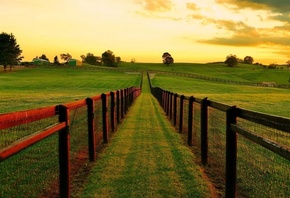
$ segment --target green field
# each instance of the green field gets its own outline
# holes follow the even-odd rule
[[[0,89],[1,93],[0,108],[0,113],[59,104],[96,95],[105,92],[127,87],[132,85],[138,86],[140,82],[140,76],[132,72],[126,72],[123,70],[137,70],[141,71],[154,70],[172,72],[195,74],[229,80],[248,82],[274,82],[278,84],[289,84],[290,70],[282,69],[266,69],[262,66],[241,64],[233,68],[228,67],[223,63],[215,64],[175,63],[169,66],[159,63],[120,63],[118,69],[122,71],[93,69],[94,70],[66,69],[37,68],[4,73],[0,72]],[[290,90],[284,89],[246,86],[219,83],[211,81],[181,77],[172,75],[156,74],[153,80],[153,84],[162,88],[176,93],[188,95],[193,95],[198,98],[207,97],[212,100],[257,111],[289,117],[289,113],[290,103],[289,99]],[[100,68],[98,67],[93,67],[86,66],[86,68]]]
[[[121,63],[118,68],[126,69],[130,68],[130,69],[153,70],[158,70],[163,71],[185,73],[198,74],[206,76],[213,77],[230,80],[249,82],[275,82],[278,84],[288,84],[290,76],[290,70],[284,69],[266,69],[262,66],[256,65],[240,64],[235,67],[229,67],[222,63],[212,64],[185,63],[175,63],[172,65],[167,66],[163,64],[159,63],[137,63],[133,64],[127,63]]]
[[[207,97],[211,100],[230,105],[235,105],[239,107],[270,114],[273,114],[283,116],[290,117],[290,100],[289,102],[290,94],[290,89],[283,89],[263,87],[247,86],[238,85],[232,84],[225,84],[202,80],[191,78],[187,78],[171,75],[170,76],[160,75],[157,74],[153,79],[153,85],[175,93],[182,94],[188,96],[192,95],[197,98],[203,98]]]
[[[0,90],[1,94],[0,107],[0,113],[36,108],[60,104],[86,98],[108,92],[133,86],[139,86],[140,82],[140,74],[134,74],[116,71],[104,70],[90,70],[68,69],[44,68],[34,68],[32,69],[20,70],[12,72],[0,73]]]
[[[196,74],[238,81],[253,82],[273,81],[279,84],[286,84],[290,75],[290,71],[286,70],[271,70],[265,69],[259,66],[241,65],[235,68],[229,68],[222,64],[191,64],[179,63],[168,66],[161,64],[147,64],[135,63],[137,64],[122,63],[117,70],[112,70],[94,69],[88,70],[84,69],[46,68],[35,68],[4,73],[0,72],[0,89],[1,93],[0,108],[0,113],[37,108],[65,103],[77,100],[107,92],[131,86],[139,86],[140,82],[140,74],[134,70],[144,71],[149,70],[156,70],[172,72]],[[153,86],[157,86],[170,91],[188,96],[193,95],[198,98],[202,98],[207,97],[211,100],[252,110],[289,117],[289,98],[290,90],[284,89],[261,87],[234,85],[186,77],[177,76],[173,74],[158,74],[157,71],[152,79]],[[141,123],[137,127],[142,128]],[[41,143],[40,148],[43,149]]]

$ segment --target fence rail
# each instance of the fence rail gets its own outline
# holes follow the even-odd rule
[[[290,165],[290,119],[282,117],[260,113],[212,101],[206,98],[202,99],[195,98],[194,96],[186,96],[164,90],[158,87],[153,87],[150,81],[151,93],[156,97],[168,117],[180,133],[184,134],[188,145],[194,147],[193,151],[197,154],[200,161],[218,189],[220,189],[219,196],[224,197],[290,197],[290,175],[289,171]],[[148,72],[148,78],[150,82],[149,72]]]
[[[53,197],[70,197],[72,181],[82,167],[89,161],[94,161],[96,158],[96,151],[102,142],[106,144],[109,140],[111,133],[115,131],[117,126],[124,117],[134,100],[140,95],[141,91],[140,87],[132,87],[123,89],[60,105],[37,109],[4,114],[0,114],[0,163],[1,169],[0,176],[1,180],[0,191],[0,197],[40,197],[43,195]]]
[[[207,76],[205,76],[197,74],[182,73],[176,72],[161,71],[155,70],[150,70],[147,72],[152,73],[162,74],[171,75],[180,76],[184,77],[202,79],[200,80],[205,80],[223,83],[228,84],[234,84],[251,86],[268,87],[273,87],[277,88],[290,89],[290,84],[278,84],[271,82],[252,82],[240,81],[230,80],[219,78]]]

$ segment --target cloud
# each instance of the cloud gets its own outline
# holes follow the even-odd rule
[[[215,0],[216,3],[226,5],[230,5],[234,6],[234,9],[238,9],[249,8],[256,10],[260,10],[267,9],[268,7],[267,5],[256,2],[249,0]]]
[[[170,1],[172,0],[135,0],[136,3],[142,5],[143,9],[147,11],[155,12],[166,11],[170,11],[172,9],[173,5],[174,4]]]
[[[187,9],[195,11],[200,10],[200,8],[198,8],[198,6],[194,3],[187,3],[186,6]]]
[[[188,16],[192,19],[198,20],[201,20],[205,18],[204,15],[198,14],[192,14]]]
[[[269,18],[272,19],[284,22],[290,23],[290,5],[289,0],[214,0],[219,4],[226,5],[230,5],[234,6],[234,9],[243,9],[248,8],[254,10],[266,10],[279,14],[279,15],[272,17]]]
[[[250,26],[245,23],[240,21],[224,20],[216,20],[208,18],[202,22],[207,25],[214,24],[217,28],[226,30],[228,33],[228,37],[216,37],[209,39],[198,40],[199,42],[209,44],[219,45],[232,46],[241,46],[245,47],[252,46],[259,46],[270,47],[281,46],[288,47],[290,44],[290,24],[285,26],[277,26],[273,28],[257,28]]]

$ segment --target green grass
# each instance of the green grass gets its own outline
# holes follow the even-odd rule
[[[212,77],[220,78],[230,80],[249,82],[275,82],[278,84],[287,84],[290,77],[290,70],[284,69],[283,70],[279,69],[266,69],[262,66],[254,65],[243,64],[239,64],[235,67],[229,67],[222,63],[212,64],[187,63],[175,63],[171,65],[167,66],[161,63],[137,63],[133,64],[129,63],[121,63],[118,68],[127,69],[154,70],[173,72],[186,73],[197,74]]]
[[[182,77],[171,75],[155,74],[153,80],[153,85],[170,91],[188,96],[193,95],[198,98],[202,98],[207,97],[211,100],[226,104],[235,105],[239,107],[271,114],[283,116],[289,118],[289,112],[290,108],[289,103],[290,90],[263,87],[245,86],[230,84],[225,84],[191,78]],[[285,174],[289,167],[289,161],[286,160],[261,146],[247,140],[242,136],[238,134],[238,190],[240,196],[251,197],[267,196],[274,197],[289,197],[289,181],[289,175]],[[270,139],[284,146],[288,147],[289,143],[289,135],[270,128],[244,121],[238,119],[238,124],[265,138]],[[219,156],[226,149],[215,152],[215,149],[224,148],[225,133],[225,120],[221,119],[217,123],[213,121],[211,123],[214,130],[209,132],[209,138],[214,140],[209,142],[209,151],[213,158],[218,155],[217,159],[224,159],[223,156]],[[223,178],[224,174],[224,163],[219,161],[215,165],[213,162],[214,160],[210,157],[209,172],[214,172],[213,180],[219,185],[221,184],[217,177]],[[220,117],[215,110],[213,116]],[[223,123],[220,127],[218,123]]]
[[[139,74],[130,74],[122,72],[105,70],[87,70],[67,69],[45,68],[35,68],[33,69],[21,70],[4,73],[0,73],[1,94],[0,107],[0,113],[31,109],[70,102],[88,97],[115,90],[132,86],[139,86],[141,78]],[[5,161],[1,163],[1,170],[0,174],[2,181],[0,188],[0,197],[4,196],[17,197],[38,197],[41,192],[45,194],[44,189],[50,194],[58,190],[58,186],[51,186],[52,183],[57,182],[58,178],[58,158],[57,149],[58,135],[53,136],[38,143]],[[78,159],[77,154],[81,153],[83,149],[87,150],[86,112],[82,112],[82,108],[72,112],[70,119],[71,163]],[[0,148],[4,148],[18,139],[45,128],[51,124],[50,118],[27,125],[23,125],[5,130],[0,131],[1,138],[0,143]],[[84,120],[81,119],[84,114]],[[58,121],[56,117],[54,121]],[[71,167],[75,167],[71,164]]]
[[[0,90],[1,94],[0,107],[0,113],[22,110],[60,104],[90,97],[103,93],[133,86],[139,86],[140,82],[140,75],[128,74],[124,72],[105,70],[89,70],[67,69],[34,68],[36,69],[29,69],[16,71],[14,72],[0,73]]]
[[[235,105],[239,107],[261,112],[283,116],[290,117],[289,111],[290,111],[289,99],[290,97],[290,90],[286,89],[270,88],[264,87],[246,86],[231,84],[226,84],[209,81],[190,78],[181,77],[172,75],[156,74],[152,80],[153,86],[160,87],[164,89],[175,93],[182,94],[188,96],[192,95],[197,98],[203,98],[208,97],[208,99],[230,105]]]
[[[149,92],[147,80],[144,80],[143,93],[137,100],[127,115],[127,117],[119,128],[117,133],[109,145],[101,155],[92,171],[84,189],[81,195],[76,195],[79,197],[211,197],[208,185],[203,178],[199,167],[193,163],[196,160],[189,148],[184,145],[179,134],[174,131],[159,105]]]
[[[191,186],[182,182],[198,178],[199,174],[186,176],[182,172],[198,171],[186,161],[181,165],[175,163],[185,159],[180,157],[184,155],[194,159],[184,148],[180,150],[179,143],[173,141],[180,137],[163,132],[172,130],[161,116],[155,117],[150,114],[149,118],[140,119],[143,123],[124,124],[124,131],[132,136],[128,140],[123,136],[109,147],[107,152],[114,152],[108,156],[104,154],[104,158],[116,156],[120,158],[112,162],[109,158],[107,162],[114,165],[111,169],[101,162],[99,167],[94,170],[101,175],[91,179],[92,186],[86,188],[85,195],[96,193],[104,193],[104,195],[140,195],[151,196],[147,193],[151,190],[161,196],[168,195],[175,196],[194,193]],[[100,93],[127,87],[133,85],[138,86],[140,82],[140,76],[117,71],[61,69],[37,68],[4,73],[0,73],[1,94],[0,107],[0,113],[36,108],[64,103],[100,94]],[[207,97],[212,100],[252,110],[289,117],[289,96],[290,90],[234,85],[230,85],[208,81],[169,75],[156,75],[153,80],[153,85],[158,86],[170,91],[187,95],[193,95],[199,98]],[[197,64],[177,63],[168,67],[162,64],[148,64],[137,63],[132,65],[128,63],[122,63],[119,69],[159,70],[172,72],[191,73],[231,80],[253,82],[274,81],[278,83],[287,83],[290,75],[289,70],[267,70],[258,66],[246,65],[240,65],[235,68],[229,68],[222,64]],[[143,97],[139,110],[132,111],[140,117],[148,115],[140,112],[147,112],[146,106],[153,103],[151,96]],[[157,141],[165,137],[166,144],[156,145],[155,139],[149,139],[150,135],[158,133]],[[162,172],[162,176],[168,179],[160,182],[160,178],[150,174],[151,170],[155,173]],[[138,189],[130,188],[124,189],[124,184],[137,185]],[[121,149],[114,150],[115,143],[122,144]],[[162,154],[157,155],[150,148],[150,146]],[[168,186],[173,185],[178,191],[174,192]],[[141,133],[133,134],[134,128],[138,129]],[[109,184],[113,185],[114,189],[103,187]],[[164,168],[163,162],[169,164],[169,169]],[[136,147],[131,144],[135,141],[140,142]],[[146,155],[157,156],[157,160],[151,158]],[[128,174],[136,170],[136,176]],[[124,167],[126,162],[131,167]],[[144,126],[150,129],[143,131]],[[150,168],[143,165],[149,163]],[[119,173],[128,175],[118,176]],[[154,187],[159,183],[158,189]],[[170,158],[171,162],[165,161]],[[97,183],[104,180],[100,185]],[[159,108],[157,104],[155,110]],[[138,191],[144,189],[148,191]]]

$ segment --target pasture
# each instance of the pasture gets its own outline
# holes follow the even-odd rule
[[[124,72],[124,70],[144,71],[149,70],[155,70],[171,72],[195,74],[223,79],[247,82],[275,82],[278,84],[289,84],[290,70],[272,69],[266,69],[262,66],[254,65],[239,64],[237,67],[231,68],[222,63],[214,64],[182,63],[175,63],[169,66],[159,63],[120,63],[118,68],[122,71],[113,70],[93,69],[98,67],[91,67],[87,66],[84,68],[92,68],[91,70],[73,69],[37,68],[4,73],[0,72],[0,89],[1,93],[0,108],[0,113],[36,108],[78,100],[105,92],[122,88],[133,85],[138,86],[140,82],[139,73],[129,72]],[[182,77],[171,75],[158,74],[152,81],[154,85],[170,91],[200,98],[207,97],[212,100],[249,109],[266,113],[289,117],[289,113],[290,103],[289,99],[290,90],[272,88],[245,86],[230,84],[224,84],[211,81]]]
[[[107,92],[128,87],[129,86],[139,86],[140,82],[140,74],[130,74],[120,71],[101,70],[95,69],[87,70],[60,68],[33,68],[31,69],[21,70],[4,73],[0,73],[0,90],[1,94],[0,107],[0,113],[3,113],[22,110],[31,109],[60,104],[86,98]]]
[[[166,90],[176,93],[185,95],[190,96],[192,95],[197,98],[203,98],[208,97],[208,99],[223,103],[230,105],[235,105],[239,107],[261,112],[269,114],[272,114],[286,117],[290,117],[289,111],[290,109],[290,89],[282,89],[266,87],[245,86],[232,84],[225,84],[203,80],[182,77],[171,75],[170,76],[162,74],[156,74],[152,81],[154,86],[161,87]]]
[[[260,66],[246,65],[241,65],[235,68],[229,68],[222,64],[187,64],[179,63],[168,66],[161,64],[122,63],[119,67],[120,71],[114,70],[93,69],[89,70],[84,69],[48,68],[35,68],[4,73],[0,73],[1,94],[0,107],[0,113],[2,113],[48,106],[69,102],[106,92],[131,86],[139,86],[140,82],[140,75],[135,71],[156,70],[181,73],[188,73],[233,80],[237,81],[254,82],[273,81],[279,84],[284,84],[288,83],[290,72],[287,70],[271,70],[265,69]],[[152,80],[153,86],[159,87],[177,93],[200,98],[208,97],[208,99],[223,103],[230,105],[237,105],[238,107],[286,117],[290,117],[289,112],[289,99],[290,90],[265,87],[245,86],[232,84],[228,84],[186,77],[177,76],[173,74],[159,74],[156,72]],[[240,159],[247,159],[243,152]],[[132,72],[125,72],[125,70],[135,70]],[[214,124],[215,129],[220,128]]]
[[[239,64],[235,67],[229,67],[222,63],[209,64],[191,63],[175,63],[171,65],[167,66],[163,64],[159,63],[137,63],[133,64],[129,63],[121,63],[119,66],[120,69],[129,69],[152,70],[156,70],[181,73],[197,74],[205,76],[213,77],[230,80],[249,82],[275,82],[278,84],[288,84],[290,76],[290,70],[286,69],[265,69],[263,66],[257,65]]]

